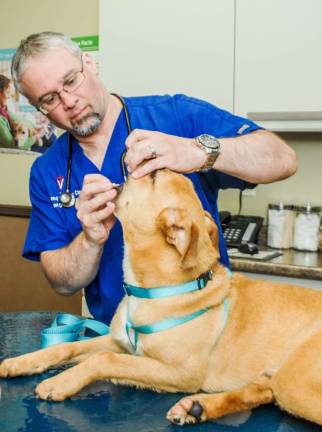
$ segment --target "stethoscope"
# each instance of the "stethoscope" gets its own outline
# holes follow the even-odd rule
[[[63,208],[69,208],[74,206],[76,201],[75,195],[70,191],[70,182],[72,171],[73,144],[72,143],[72,135],[68,132],[68,160],[67,167],[66,184],[65,191],[60,194],[59,201]],[[128,135],[132,132],[132,128],[128,110],[127,106],[123,98],[116,94],[112,93],[110,94],[118,98],[121,103],[124,110],[127,129]],[[127,172],[124,160],[126,155],[126,150],[124,150],[121,155],[120,163],[123,177],[125,183],[127,177]]]

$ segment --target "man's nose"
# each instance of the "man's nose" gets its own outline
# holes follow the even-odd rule
[[[64,109],[68,109],[73,108],[76,104],[78,100],[77,96],[75,94],[65,91],[67,90],[62,89],[59,93],[59,97],[64,108]]]

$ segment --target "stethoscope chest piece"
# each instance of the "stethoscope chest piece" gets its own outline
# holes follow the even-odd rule
[[[59,200],[62,206],[62,207],[66,208],[73,207],[75,204],[76,200],[75,195],[68,191],[65,191],[60,195]]]

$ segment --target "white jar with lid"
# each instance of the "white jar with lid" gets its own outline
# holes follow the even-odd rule
[[[267,245],[274,248],[285,249],[293,247],[293,232],[295,215],[294,210],[294,206],[290,205],[286,205],[281,202],[277,204],[269,204],[268,209],[268,226],[267,241]]]
[[[319,239],[320,219],[321,207],[313,206],[309,203],[304,206],[298,207],[296,209],[296,215],[294,229],[294,239],[293,246],[295,249],[309,251],[317,251],[319,247]]]

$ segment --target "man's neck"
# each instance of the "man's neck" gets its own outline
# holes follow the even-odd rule
[[[107,108],[106,113],[100,126],[93,134],[87,137],[81,137],[75,136],[87,157],[100,169],[103,163],[104,157],[106,153],[111,137],[115,127],[116,122],[122,109],[122,105],[118,99],[114,95],[109,95],[108,104]]]

